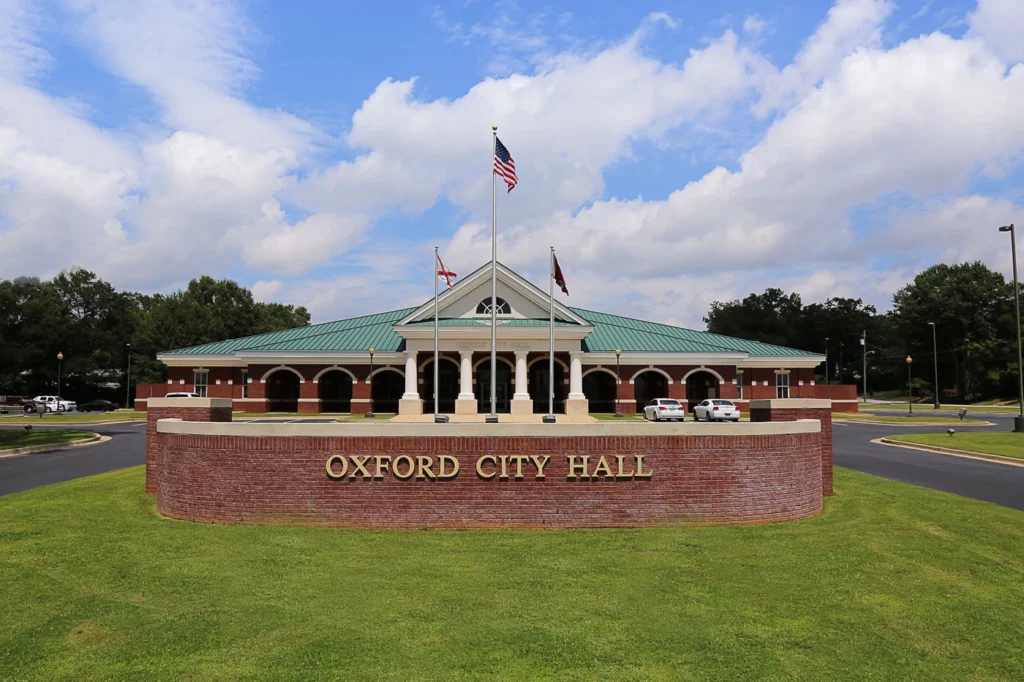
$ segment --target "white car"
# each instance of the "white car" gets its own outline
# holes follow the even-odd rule
[[[720,399],[707,399],[695,406],[694,411],[694,420],[717,421],[727,420],[729,421],[738,422],[740,418],[740,411],[732,401]]]
[[[47,413],[54,412],[69,412],[74,411],[77,403],[65,400],[56,396],[37,396],[32,400],[36,405],[36,410]]]
[[[654,399],[644,407],[643,414],[645,420],[661,421],[662,420],[674,420],[685,421],[685,411],[681,404],[675,399]]]
[[[191,392],[169,392],[163,397],[168,398],[198,398],[201,396],[197,393]]]

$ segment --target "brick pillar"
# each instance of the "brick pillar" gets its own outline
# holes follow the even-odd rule
[[[780,421],[793,421],[801,419],[818,419],[821,424],[822,458],[822,490],[824,495],[833,495],[833,465],[832,416],[831,401],[819,399],[772,399],[768,400],[750,400],[750,413],[752,422]]]
[[[298,406],[298,412],[303,413],[319,413],[321,410],[319,399],[319,384],[308,380],[300,384],[300,390]]]
[[[363,414],[368,413],[371,385],[366,383],[365,378],[353,382],[352,391],[351,414]]]
[[[629,383],[628,378],[622,380],[617,387],[617,393],[620,409],[623,414],[635,414],[636,412],[634,385]]]
[[[146,466],[145,493],[155,495],[156,489],[155,471],[158,466],[160,450],[160,436],[157,430],[157,422],[162,419],[177,419],[185,421],[208,422],[232,422],[232,401],[227,398],[151,398],[149,402],[147,413]]]

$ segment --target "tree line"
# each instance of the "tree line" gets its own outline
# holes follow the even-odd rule
[[[1012,282],[978,262],[950,265],[938,264],[918,274],[912,282],[894,293],[891,310],[881,313],[861,299],[834,297],[822,303],[803,304],[799,295],[772,288],[736,301],[714,302],[704,320],[709,331],[820,353],[827,352],[829,379],[832,383],[863,383],[864,354],[867,350],[868,391],[905,390],[911,380],[915,395],[935,395],[935,358],[938,362],[939,390],[947,400],[1016,399],[1016,332]],[[909,380],[906,357],[912,357]],[[826,370],[823,365],[818,371],[821,381]],[[866,336],[866,348],[860,345],[862,334]]]
[[[33,276],[0,281],[0,394],[56,394],[59,372],[63,397],[78,401],[103,398],[125,403],[128,358],[131,354],[131,383],[167,381],[167,368],[156,360],[157,352],[307,325],[311,317],[304,307],[254,301],[250,291],[231,280],[215,280],[207,275],[191,281],[186,288],[167,295],[120,291],[85,269],[71,269],[43,282]],[[58,352],[64,359],[58,363]]]

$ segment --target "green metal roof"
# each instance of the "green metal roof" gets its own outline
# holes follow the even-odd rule
[[[715,353],[728,352],[745,353],[751,356],[799,356],[816,354],[785,347],[725,336],[576,308],[570,310],[594,325],[594,331],[582,342],[586,352],[613,352],[620,347],[624,352]]]
[[[266,352],[366,351],[371,347],[382,352],[400,351],[404,340],[392,329],[396,323],[413,312],[416,307],[393,311],[276,332],[167,351],[167,355],[229,355],[239,351]],[[627,352],[670,353],[745,353],[751,356],[800,356],[817,354],[789,348],[576,308],[570,309],[595,327],[582,343],[586,352],[613,352],[617,347]],[[446,327],[463,327],[489,326],[489,319],[458,318],[438,320],[440,325]],[[543,327],[549,324],[548,319],[530,319],[513,318],[498,321],[501,327]],[[434,320],[424,320],[409,325],[419,327],[432,325]],[[555,321],[558,327],[579,326],[572,322]]]

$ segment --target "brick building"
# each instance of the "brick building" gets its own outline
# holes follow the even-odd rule
[[[251,412],[364,413],[372,406],[374,412],[412,414],[433,411],[434,298],[421,306],[171,351],[157,355],[169,368],[168,384],[139,384],[136,403],[143,410],[149,397],[161,397],[170,391],[193,391],[208,397],[232,398],[235,409]],[[615,412],[616,400],[624,413],[638,412],[651,398],[673,397],[690,406],[710,397],[730,398],[746,410],[749,399],[778,398],[832,398],[834,410],[856,410],[856,387],[815,385],[814,369],[826,359],[819,354],[565,306],[555,301],[555,409],[557,413]],[[499,263],[497,267],[497,406],[500,413],[546,413],[548,408],[549,294]],[[490,263],[486,264],[439,296],[439,410],[443,413],[486,413],[490,411]]]

